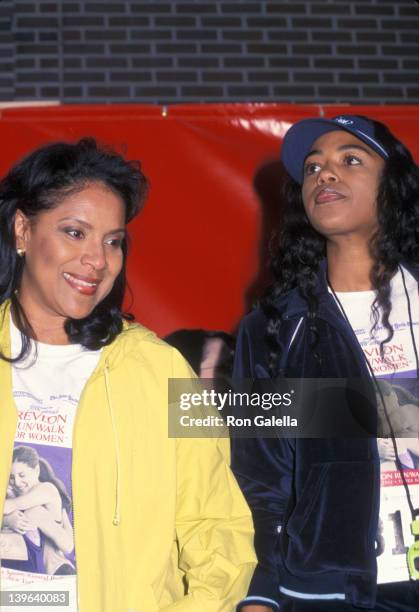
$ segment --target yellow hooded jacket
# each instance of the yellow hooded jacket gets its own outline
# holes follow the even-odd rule
[[[130,325],[103,351],[98,365],[87,383],[80,400],[74,425],[72,481],[79,612],[232,612],[237,602],[246,594],[255,563],[252,522],[248,508],[216,439],[174,439],[168,437],[168,378],[191,378],[191,371],[178,353],[140,325]],[[3,507],[10,471],[17,416],[12,394],[11,366],[0,359],[0,507]],[[10,355],[9,306],[7,302],[0,307],[0,346],[3,354]]]

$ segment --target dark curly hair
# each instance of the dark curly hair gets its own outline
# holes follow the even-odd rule
[[[381,123],[363,116],[374,124],[376,139],[384,146],[389,156],[385,164],[378,189],[377,202],[378,230],[371,240],[369,247],[374,262],[370,275],[372,286],[377,293],[373,306],[373,330],[378,323],[381,310],[381,321],[387,332],[387,337],[381,342],[380,351],[383,356],[384,344],[393,337],[393,330],[389,322],[391,307],[389,282],[402,261],[414,264],[419,263],[419,252],[417,247],[419,240],[419,169],[407,148]],[[280,232],[273,238],[271,267],[274,281],[261,300],[260,305],[267,319],[266,342],[270,372],[274,376],[280,351],[279,332],[281,325],[281,314],[276,305],[279,296],[292,289],[297,289],[308,304],[308,319],[314,353],[317,339],[316,321],[317,301],[315,290],[320,263],[326,256],[326,239],[311,226],[304,209],[300,185],[290,177],[283,188],[284,205]]]
[[[126,224],[137,215],[143,205],[147,191],[147,181],[141,170],[140,163],[136,161],[126,161],[123,156],[108,147],[98,145],[94,138],[86,137],[75,143],[59,142],[40,147],[18,162],[0,182],[0,303],[9,298],[14,316],[22,337],[22,350],[14,360],[0,352],[0,358],[13,362],[23,359],[29,351],[31,338],[36,338],[19,300],[18,293],[25,260],[17,255],[14,228],[16,210],[21,210],[27,218],[34,219],[41,211],[53,209],[66,197],[85,188],[88,184],[96,182],[102,183],[121,198],[125,206],[125,218]],[[125,238],[122,244],[123,266],[109,294],[94,309],[88,316],[82,319],[66,319],[65,330],[71,343],[78,343],[91,350],[96,350],[110,343],[122,331],[123,319],[133,318],[121,310],[126,284],[126,270],[127,244]]]

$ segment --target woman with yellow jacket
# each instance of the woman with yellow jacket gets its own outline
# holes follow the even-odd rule
[[[0,501],[3,519],[0,540],[2,609],[31,602],[33,611],[49,609],[48,605],[67,604],[67,612],[230,612],[246,591],[254,566],[251,516],[216,440],[168,438],[167,379],[191,377],[191,371],[177,352],[121,312],[125,284],[126,224],[140,211],[147,185],[138,163],[128,162],[114,152],[99,148],[93,139],[84,139],[75,144],[57,143],[38,149],[16,165],[0,183],[0,479]],[[75,543],[58,551],[56,534],[62,533],[70,519]],[[52,549],[69,560],[50,575]],[[22,446],[36,450],[24,454],[38,459],[22,461],[13,449]],[[70,510],[63,515],[64,492],[71,500]],[[51,465],[54,481],[42,469],[42,465]]]

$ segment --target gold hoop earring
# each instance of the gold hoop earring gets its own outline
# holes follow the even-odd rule
[[[22,258],[25,254],[25,250],[21,248],[17,248],[16,251],[17,255]]]

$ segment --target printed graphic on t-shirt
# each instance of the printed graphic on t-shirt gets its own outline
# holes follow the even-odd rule
[[[395,337],[384,346],[383,356],[381,356],[379,342],[388,334],[380,324],[372,339],[365,329],[363,334],[358,330],[361,345],[378,381],[385,403],[388,417],[394,431],[398,455],[414,506],[419,506],[419,441],[417,437],[419,418],[418,395],[415,358],[409,322],[393,323]],[[380,462],[381,485],[380,490],[380,517],[376,548],[378,572],[378,583],[384,583],[410,580],[407,564],[407,550],[413,542],[410,526],[412,519],[406,496],[403,480],[395,462],[396,452],[385,412],[383,408],[381,398],[377,396],[382,437],[377,440]],[[418,334],[418,322],[412,322],[417,338]],[[393,309],[397,307],[399,300],[394,300]]]
[[[396,439],[397,451],[409,489],[414,507],[419,507],[419,441],[417,436],[419,419],[418,388],[416,373],[416,361],[412,338],[412,330],[419,347],[419,320],[409,321],[406,296],[400,272],[391,281],[391,298],[392,306],[390,322],[394,331],[393,339],[383,345],[383,355],[380,351],[380,342],[387,337],[387,330],[380,323],[372,330],[374,321],[370,315],[375,296],[374,292],[339,293],[339,298],[358,340],[380,386]],[[395,464],[395,450],[381,399],[377,397],[382,437],[377,440],[380,459],[381,486],[380,491],[380,517],[376,543],[378,574],[377,580],[379,584],[409,580],[407,560],[407,549],[413,542],[410,526],[412,520],[401,475]],[[405,270],[408,292],[411,304],[411,313],[417,317],[419,306],[417,283]]]
[[[67,612],[78,612],[76,572],[77,567],[74,543],[71,475],[73,427],[82,390],[100,357],[100,351],[87,351],[78,345],[53,346],[38,343],[35,359],[32,353],[23,363],[18,363],[12,370],[13,394],[18,416],[11,466],[0,535],[1,581],[2,592],[21,593],[45,591],[64,592],[68,598]],[[20,335],[12,323],[11,328],[12,347],[15,355],[20,348]],[[2,612],[19,612],[27,609],[27,605],[2,605]],[[31,603],[30,612],[42,612],[47,608]]]
[[[16,375],[14,396],[18,409],[18,419],[9,480],[6,496],[0,540],[1,572],[2,589],[8,591],[58,591],[68,593],[70,605],[67,610],[72,612],[77,610],[76,595],[76,564],[74,546],[71,477],[73,423],[78,402],[68,394],[64,397],[52,394],[43,397],[34,395],[25,388],[25,380]],[[45,606],[31,606],[32,612],[45,610]],[[9,611],[14,612],[23,608],[12,606]],[[9,610],[9,605],[1,609]]]
[[[369,336],[370,332],[370,328],[363,328],[354,330],[359,339],[364,338],[360,343],[367,358],[374,372],[376,377],[396,375],[398,377],[407,376],[414,368],[414,363],[411,362],[414,357],[411,353],[411,342],[410,325],[406,322],[394,325],[394,338],[383,346],[383,356],[381,356],[379,343],[377,341],[377,337],[382,339],[386,337],[387,331],[382,325],[378,325],[373,338]]]
[[[70,490],[70,483],[66,482],[66,477],[70,472],[67,464],[71,461],[71,449],[61,449],[58,453],[56,447],[16,443],[13,452],[12,465],[4,508],[3,525],[1,532],[1,547],[2,567],[11,571],[5,572],[5,578],[11,581],[15,579],[20,582],[20,575],[13,570],[23,571],[35,574],[62,575],[75,574],[74,544]],[[22,425],[21,414],[18,425]]]

